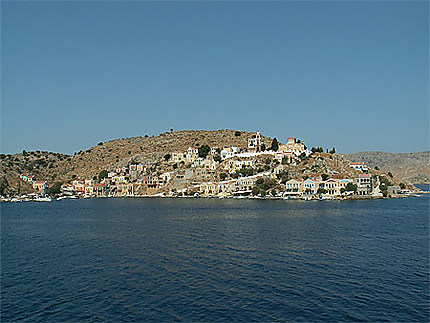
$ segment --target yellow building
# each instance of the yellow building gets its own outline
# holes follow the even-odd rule
[[[33,184],[33,188],[37,194],[45,195],[47,192],[47,182],[45,181],[35,181]]]

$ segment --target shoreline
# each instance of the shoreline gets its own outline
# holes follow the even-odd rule
[[[265,197],[255,196],[160,196],[162,195],[156,196],[155,195],[149,196],[99,196],[100,197],[92,196],[59,196],[55,197],[33,198],[25,197],[1,198],[0,203],[37,202],[46,202],[59,201],[64,199],[68,200],[105,199],[125,199],[129,198],[156,199],[167,199],[165,198],[174,199],[221,199],[219,200],[228,199],[251,200],[274,200],[297,201],[344,201],[353,200],[353,201],[362,200],[397,199],[404,198],[415,198],[422,197],[422,194],[430,194],[430,191],[417,191],[407,195],[397,195],[388,197],[378,196],[355,196],[333,197],[289,197],[275,197],[269,196]]]

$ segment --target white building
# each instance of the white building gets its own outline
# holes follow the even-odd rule
[[[257,131],[256,134],[253,135],[252,138],[248,139],[248,149],[257,152],[261,151],[261,136],[260,131]]]
[[[359,171],[367,172],[368,171],[368,167],[363,163],[365,162],[351,162],[349,166],[350,167],[354,168],[356,170],[361,170]]]

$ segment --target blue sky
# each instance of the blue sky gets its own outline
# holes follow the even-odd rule
[[[346,153],[367,150],[382,150],[392,152],[409,152],[429,150],[429,22],[427,1],[392,1],[364,2],[360,1],[288,2],[102,2],[21,2],[1,1],[1,153],[15,153],[24,150],[45,150],[70,153],[93,146],[99,142],[118,138],[158,134],[170,130],[200,129],[211,130],[223,129],[258,130],[283,142],[291,136],[304,139],[308,146],[336,147],[338,152]]]

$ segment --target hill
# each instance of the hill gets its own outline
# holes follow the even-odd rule
[[[417,152],[413,153],[390,153],[378,151],[367,151],[365,152],[361,152],[342,155],[346,158],[354,162],[364,162],[369,166],[373,168],[377,167],[382,171],[387,173],[390,172],[396,177],[403,181],[416,184],[430,184],[430,151]]]
[[[142,164],[158,175],[171,170],[172,166],[164,161],[164,156],[176,152],[185,152],[190,147],[198,147],[204,145],[221,148],[226,146],[247,147],[247,140],[255,133],[223,129],[214,131],[192,130],[173,132],[168,132],[155,136],[137,137],[118,139],[100,143],[86,150],[78,152],[72,155],[39,151],[25,152],[12,155],[0,155],[0,164],[2,171],[0,181],[1,194],[16,192],[24,193],[32,191],[32,185],[19,179],[21,174],[30,174],[35,176],[36,180],[46,180],[50,183],[61,182],[70,182],[76,179],[96,179],[101,171],[105,170],[110,171],[132,164]],[[350,155],[330,154],[315,154],[311,157],[303,160],[297,165],[288,167],[287,171],[290,177],[309,177],[327,174],[333,177],[352,176],[359,174],[348,167],[350,161],[364,161],[371,167],[378,166],[382,172],[388,173],[390,170],[398,179],[393,179],[393,183],[400,183],[399,180],[414,183],[425,183],[430,181],[429,166],[429,152],[409,154],[392,154],[380,152],[364,152]],[[256,160],[256,169],[268,169],[277,166],[273,161],[268,161],[265,156]],[[224,161],[220,164],[215,177],[209,180],[219,180],[218,175],[228,161]],[[262,141],[268,148],[271,144],[272,138],[262,136]],[[280,138],[281,143],[287,138]]]
[[[249,132],[222,129],[214,131],[196,130],[190,130],[174,132],[168,132],[152,137],[147,136],[118,139],[106,142],[101,142],[86,150],[77,152],[73,155],[68,155],[56,153],[35,151],[9,155],[1,154],[0,163],[2,171],[1,186],[17,192],[20,174],[28,173],[35,175],[36,179],[47,180],[52,183],[56,181],[68,181],[76,179],[88,179],[98,175],[101,170],[109,170],[128,165],[131,161],[149,166],[162,159],[164,155],[177,151],[185,152],[189,147],[207,145],[220,148],[227,146],[247,147],[247,140],[255,133]],[[262,139],[266,146],[270,146],[272,139],[263,136]],[[22,182],[21,190],[26,191],[26,184]]]

